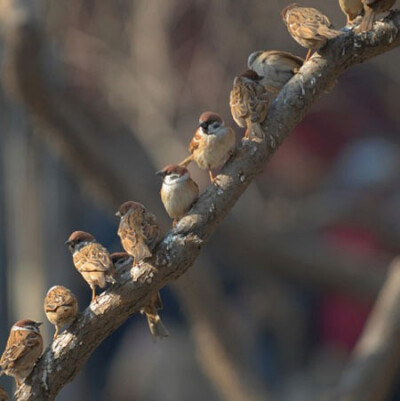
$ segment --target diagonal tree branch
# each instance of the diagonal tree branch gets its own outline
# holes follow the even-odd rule
[[[261,172],[269,158],[305,115],[310,108],[327,89],[331,87],[342,72],[357,64],[386,52],[400,45],[400,12],[395,12],[382,23],[376,24],[376,31],[356,36],[351,32],[336,39],[322,52],[322,57],[317,55],[302,67],[299,74],[286,85],[270,108],[264,127],[267,141],[257,140],[244,142],[238,149],[236,154],[223,169],[219,177],[219,189],[211,186],[204,192],[194,207],[179,223],[176,228],[168,232],[159,245],[153,259],[142,266],[142,273],[137,282],[133,282],[129,271],[120,276],[118,284],[100,296],[97,303],[89,306],[76,321],[69,332],[63,334],[51,344],[38,363],[31,376],[20,390],[17,400],[53,400],[64,385],[73,380],[91,354],[101,342],[130,316],[138,311],[146,302],[153,291],[158,289],[182,275],[195,261],[201,249],[257,174]],[[28,39],[24,32],[38,32],[29,19],[19,19],[14,22],[15,35],[21,34],[19,40],[23,41]],[[22,57],[21,52],[10,52],[10,57]],[[27,82],[19,82],[16,76],[17,85],[23,85]],[[13,60],[17,66],[19,60]],[[36,110],[30,107],[34,114]]]

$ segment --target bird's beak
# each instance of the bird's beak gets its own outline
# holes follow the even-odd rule
[[[155,173],[155,174],[163,177],[164,175],[164,171],[162,170],[160,170]]]
[[[70,242],[72,241],[68,240],[66,241],[65,241],[64,245],[69,245],[72,243]]]
[[[118,211],[114,214],[116,215],[114,216],[121,217],[121,215],[120,211]]]
[[[38,326],[40,326],[44,323],[42,322],[36,322],[37,327]]]

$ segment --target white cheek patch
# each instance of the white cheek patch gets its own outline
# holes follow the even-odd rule
[[[12,331],[23,331],[39,333],[38,329],[32,327],[28,328],[16,326],[13,326],[12,329]]]
[[[164,184],[169,185],[174,185],[182,182],[187,180],[189,177],[188,173],[186,173],[182,176],[173,175],[169,175],[165,176],[164,180]]]

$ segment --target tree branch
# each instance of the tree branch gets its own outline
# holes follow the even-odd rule
[[[211,186],[204,192],[194,207],[178,224],[175,229],[168,232],[156,250],[156,254],[150,262],[143,265],[139,282],[133,282],[128,271],[121,276],[117,285],[99,296],[97,303],[89,306],[69,330],[52,343],[39,361],[31,376],[22,387],[18,395],[17,400],[53,400],[63,386],[74,378],[90,355],[102,341],[128,318],[145,304],[151,293],[182,275],[195,261],[203,244],[207,242],[215,230],[257,174],[263,170],[266,162],[325,90],[331,86],[343,71],[370,58],[386,52],[400,45],[400,12],[395,12],[382,23],[377,24],[374,32],[355,36],[352,32],[335,39],[322,53],[323,57],[314,56],[283,89],[271,107],[264,125],[267,141],[260,140],[248,141],[239,146],[236,154],[222,170],[218,177],[219,189]],[[29,25],[32,21],[20,19],[14,22],[18,25],[15,32],[35,32],[36,27]],[[10,57],[23,57],[23,53],[10,51]],[[26,84],[17,75],[16,80],[19,86]],[[27,40],[26,34],[18,38]],[[34,108],[30,107],[33,113],[37,112]],[[19,59],[13,62],[18,65]]]

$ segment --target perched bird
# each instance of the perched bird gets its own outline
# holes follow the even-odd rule
[[[178,220],[184,216],[198,198],[199,194],[199,189],[197,183],[191,179],[188,169],[182,166],[173,164],[167,166],[156,173],[163,177],[163,181],[160,194],[162,202],[168,214],[173,220],[173,226],[175,226]]]
[[[339,0],[339,4],[341,9],[343,12],[347,17],[347,25],[348,25],[358,16],[363,12],[363,5],[361,0]]]
[[[373,25],[377,14],[385,12],[390,10],[394,4],[396,0],[362,0],[363,5],[365,13],[359,29],[360,32],[368,31],[373,29]]]
[[[248,58],[248,68],[256,72],[258,75],[263,77],[260,83],[266,88],[268,92],[272,93],[274,97],[277,96],[282,87],[295,75],[304,63],[303,59],[285,51],[279,51],[274,50],[270,51],[257,51],[252,53]]]
[[[252,70],[246,70],[245,72],[235,77],[230,95],[230,107],[233,118],[238,125],[243,128],[247,128],[245,136],[248,139],[254,136],[261,138],[265,137],[260,124],[264,121],[269,107],[270,95],[261,83],[262,77]]]
[[[158,314],[158,310],[162,309],[162,303],[160,293],[156,292],[152,297],[150,301],[146,306],[142,308],[140,312],[146,314],[147,319],[150,331],[154,338],[161,337],[168,337],[168,331],[163,324]],[[132,258],[128,253],[124,252],[116,252],[111,255],[113,262],[115,267],[118,271],[128,266],[132,266]]]
[[[147,320],[150,331],[155,341],[158,338],[168,337],[169,333],[161,320],[160,315],[159,317],[158,310],[164,309],[159,291],[153,294],[153,295],[149,304],[142,308],[140,312],[146,315]]]
[[[199,168],[204,170],[208,170],[211,182],[214,183],[215,179],[211,170],[224,165],[234,151],[236,142],[235,133],[232,128],[226,127],[222,118],[216,113],[208,111],[201,114],[199,120],[199,126],[192,139],[189,146],[189,151],[191,155],[179,164],[186,167],[191,161],[195,161]]]
[[[291,4],[282,10],[281,15],[291,36],[302,46],[308,49],[308,52],[305,61],[309,60],[310,57],[313,50],[318,50],[326,45],[327,41],[341,35],[343,32],[335,30],[329,19],[324,14],[313,8],[300,7],[296,4]]]
[[[96,301],[96,285],[103,289],[106,285],[106,282],[115,283],[113,265],[108,251],[100,244],[96,240],[91,234],[83,231],[74,231],[66,242],[72,254],[75,267],[81,274],[92,290],[92,301]]]
[[[152,252],[159,241],[160,235],[160,230],[156,218],[152,213],[148,212],[144,206],[138,202],[128,201],[122,204],[115,215],[120,217],[120,222],[118,230],[118,234],[121,240],[121,243],[125,251],[130,255],[134,257],[134,261],[136,265],[144,259],[152,256]]]
[[[15,377],[16,382],[18,388],[30,374],[32,371],[35,364],[41,355],[43,350],[43,341],[39,327],[42,323],[26,319],[17,321],[11,328],[6,347],[0,359],[0,366],[2,370],[1,374],[4,374]]]
[[[1,387],[0,388],[0,401],[8,401],[10,400],[7,392]]]
[[[47,318],[55,327],[54,339],[57,338],[59,332],[63,327],[71,324],[76,318],[78,311],[78,303],[76,297],[70,290],[65,287],[60,285],[56,285],[49,289],[44,300],[44,310]]]

